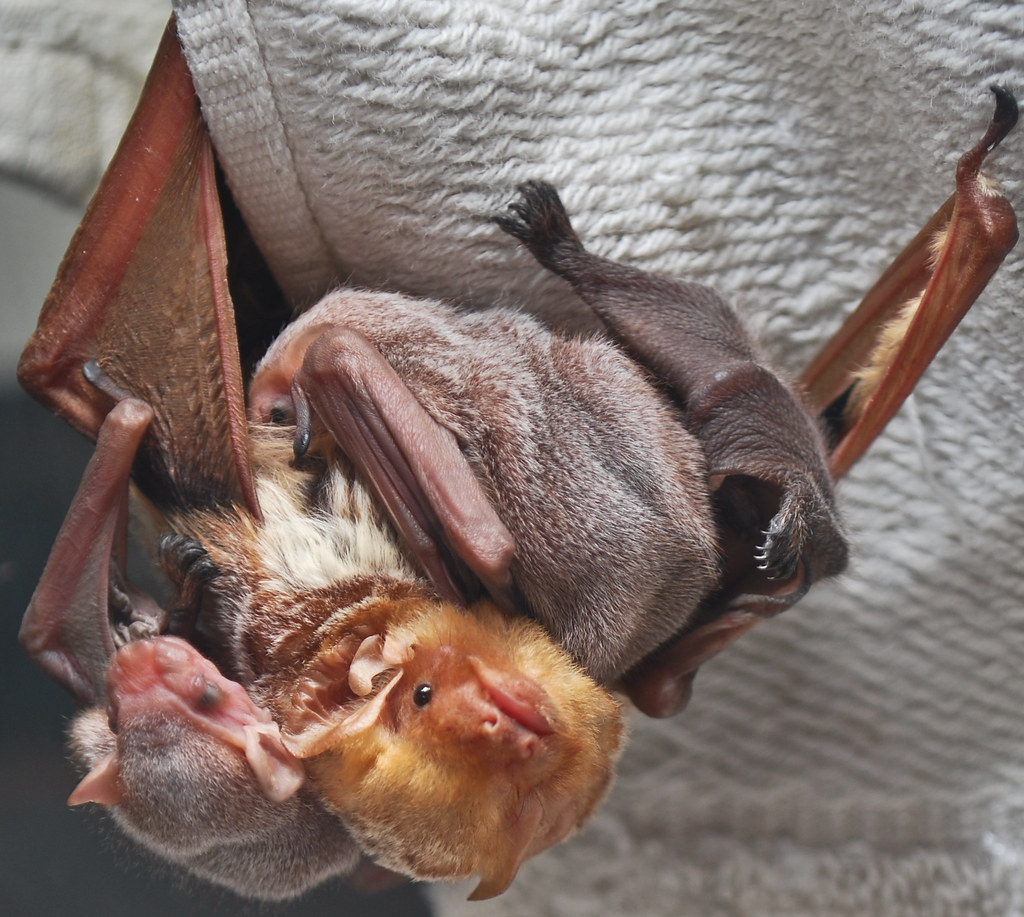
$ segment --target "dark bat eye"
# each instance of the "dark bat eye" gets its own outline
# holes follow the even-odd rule
[[[280,405],[276,405],[269,411],[269,419],[271,424],[280,426],[284,425],[288,425],[294,422],[294,414],[286,406]]]
[[[416,706],[421,708],[429,704],[432,698],[432,687],[428,684],[421,684],[416,687],[413,692],[413,702]]]
[[[221,697],[222,691],[214,682],[207,681],[204,686],[203,690],[198,698],[196,703],[198,708],[208,710],[214,708],[218,703]]]

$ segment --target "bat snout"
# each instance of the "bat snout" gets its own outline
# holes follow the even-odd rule
[[[552,757],[552,743],[557,744],[557,721],[554,705],[546,691],[531,679],[518,673],[505,672],[488,666],[479,659],[469,658],[469,662],[477,683],[474,693],[474,713],[477,719],[477,735],[485,740],[488,756],[497,755],[508,766],[514,762],[529,763],[532,774],[534,766],[540,767]]]
[[[150,715],[158,712],[186,727],[214,738],[227,750],[231,749],[244,756],[253,777],[268,799],[281,803],[295,793],[305,777],[302,765],[284,746],[279,729],[266,709],[257,707],[241,685],[224,677],[215,665],[184,640],[170,635],[128,643],[116,653],[108,671],[109,715],[113,729],[133,717]]]
[[[186,642],[176,637],[165,636],[130,643],[120,649],[111,662],[107,678],[112,712],[115,716],[132,713],[137,705],[143,712],[150,712],[154,707],[184,705],[190,708],[212,710],[221,703],[224,693],[221,683],[226,682],[213,665]]]
[[[511,676],[487,666],[477,658],[471,658],[470,663],[476,674],[487,698],[493,706],[497,714],[510,720],[518,726],[541,737],[550,735],[556,732],[554,712],[554,705],[546,691],[539,684],[524,676]]]

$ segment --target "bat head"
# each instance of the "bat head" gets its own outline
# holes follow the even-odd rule
[[[345,648],[323,652],[316,664],[320,671],[304,675],[293,699],[293,714],[282,730],[292,753],[306,760],[310,780],[370,854],[388,867],[423,879],[481,877],[473,897],[491,897],[506,889],[524,859],[563,839],[589,816],[608,789],[622,733],[620,705],[570,661],[536,622],[507,619],[486,602],[466,612],[446,604],[420,602],[412,616],[380,633],[349,639]]]

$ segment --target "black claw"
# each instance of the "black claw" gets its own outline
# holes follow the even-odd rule
[[[306,429],[297,428],[295,437],[293,443],[293,451],[295,459],[300,459],[304,457],[309,448],[310,442],[310,432],[308,428]]]
[[[291,393],[295,412],[295,419],[296,429],[293,444],[293,451],[295,459],[302,459],[306,454],[311,443],[312,416],[308,400],[297,382],[293,382]]]
[[[976,178],[985,158],[1005,137],[1015,125],[1018,119],[1018,107],[1014,94],[1004,87],[996,85],[990,87],[996,99],[995,111],[984,135],[978,143],[964,154],[959,160],[956,173],[958,186],[963,182],[969,182]]]
[[[116,384],[101,367],[96,359],[91,359],[82,364],[82,374],[90,384],[116,402],[132,397],[130,392]]]
[[[221,575],[221,571],[212,560],[203,544],[190,536],[169,533],[160,540],[158,550],[160,566],[170,579],[178,588],[178,595],[170,609],[169,633],[187,638],[192,636],[199,613],[205,588]]]
[[[799,565],[800,547],[798,543],[799,538],[795,526],[795,516],[792,505],[793,497],[790,493],[783,501],[778,513],[774,516],[765,532],[765,542],[755,550],[754,558],[759,570],[765,573],[768,579],[785,581],[796,573]]]
[[[1014,94],[1006,87],[997,84],[990,87],[996,98],[996,108],[992,120],[992,124],[995,128],[993,137],[988,148],[990,150],[996,146],[1009,132],[1016,125],[1018,118],[1018,106]]]

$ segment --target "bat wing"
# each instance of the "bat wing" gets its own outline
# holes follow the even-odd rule
[[[135,461],[134,474],[144,493],[159,506],[194,506],[238,502],[260,516],[249,464],[243,388],[233,309],[227,286],[226,246],[216,185],[213,153],[172,24],[166,30],[134,117],[70,245],[18,368],[20,382],[34,397],[94,440],[111,405],[109,392],[116,389],[152,406],[155,415]],[[83,377],[82,366],[92,359],[111,383],[105,393]]]
[[[984,160],[1017,122],[1017,105],[1010,92],[995,86],[996,112],[983,138],[958,161],[955,191],[887,270],[801,378],[812,412],[820,415],[832,442],[827,460],[832,479],[840,479],[878,436],[1019,238],[1013,209],[996,184],[979,173]],[[749,563],[739,562],[726,572],[724,589],[702,609],[693,629],[648,658],[626,678],[628,693],[640,709],[657,716],[671,715],[687,705],[697,668],[765,618],[790,606],[806,589],[781,587],[776,595],[758,585],[758,574]]]
[[[129,471],[146,497],[163,510],[234,503],[260,517],[249,461],[243,386],[232,301],[227,286],[227,256],[212,150],[172,24],[166,31],[131,123],[70,245],[19,366],[19,379],[32,396],[99,443],[23,621],[21,638],[29,653],[85,706],[105,697],[104,673],[112,651],[111,610],[130,622],[145,619],[150,632],[162,613],[151,600],[131,588],[123,576]]]
[[[115,650],[108,615],[112,587],[122,586],[118,581],[124,558],[124,543],[128,510],[128,479],[135,452],[152,419],[152,412],[146,404],[130,399],[116,405],[99,429],[96,449],[86,469],[69,513],[59,532],[38,585],[32,597],[19,634],[22,644],[44,671],[71,693],[80,706],[92,706],[106,699],[106,668]]]
[[[1017,241],[1018,233],[1014,211],[996,184],[979,173],[984,160],[1018,122],[1018,106],[1011,92],[995,85],[996,110],[984,136],[957,163],[955,192],[896,259],[806,371],[801,381],[812,409],[825,414],[835,444],[830,452],[830,471],[835,480],[843,476],[882,431]]]

